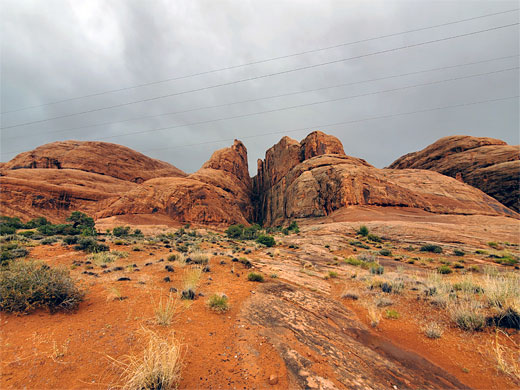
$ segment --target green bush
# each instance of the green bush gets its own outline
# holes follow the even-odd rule
[[[81,289],[77,287],[74,281],[70,276],[68,270],[52,268],[41,262],[28,262],[21,260],[17,260],[0,270],[0,310],[8,312],[29,312],[38,308],[47,308],[52,312],[60,310],[72,310],[76,308],[83,299],[84,293]]]
[[[252,272],[248,274],[248,280],[250,281],[259,282],[263,282],[264,280],[264,278],[262,274]]]
[[[364,249],[370,249],[370,247],[369,246],[365,244],[360,241],[354,240],[350,241],[349,240],[349,244],[355,247],[361,248]]]
[[[106,251],[110,250],[109,249],[108,245],[98,243],[95,239],[89,237],[87,238],[80,238],[77,243],[77,245],[73,248],[76,250],[80,250],[84,251],[88,253],[96,253]]]
[[[369,241],[380,243],[382,242],[382,239],[378,236],[373,234],[369,234],[366,236]]]
[[[370,273],[373,274],[378,275],[382,275],[384,272],[384,267],[378,264],[376,264],[371,266],[370,267]]]
[[[242,235],[244,230],[244,226],[241,224],[239,225],[231,225],[225,232],[228,237],[233,238],[240,238]]]
[[[438,273],[443,274],[448,274],[452,273],[452,269],[450,267],[446,265],[442,265],[437,269]]]
[[[25,228],[29,229],[36,228],[40,226],[47,225],[51,223],[44,217],[38,217],[31,220],[25,224]]]
[[[67,245],[73,245],[77,243],[78,241],[78,237],[76,236],[67,236],[63,238],[63,243]]]
[[[364,225],[363,225],[357,230],[357,234],[364,236],[367,236],[369,233],[369,229]]]
[[[442,253],[443,251],[442,247],[438,246],[440,245],[429,244],[425,244],[427,245],[423,245],[420,249],[420,251],[425,252],[438,253]]]
[[[256,243],[257,242],[264,245],[268,247],[271,247],[275,246],[276,243],[273,237],[268,235],[261,235],[256,239]]]
[[[383,256],[391,256],[392,254],[392,252],[388,249],[384,248],[379,251],[379,254]]]
[[[210,309],[216,312],[221,313],[225,312],[229,310],[228,299],[228,297],[224,295],[217,294],[213,294],[208,300],[207,304]]]
[[[118,227],[113,228],[112,233],[115,237],[125,237],[129,235],[130,231],[130,227],[126,226],[127,227],[120,226],[116,226]]]
[[[464,251],[459,249],[455,249],[453,252],[454,255],[457,256],[461,257],[465,255],[465,252]]]
[[[26,248],[20,246],[16,243],[9,243],[3,244],[0,248],[0,265],[4,266],[7,265],[10,260],[27,256],[29,252]]]
[[[1,226],[0,224],[0,235],[8,235],[15,234],[17,229],[15,227],[7,226],[2,224]]]

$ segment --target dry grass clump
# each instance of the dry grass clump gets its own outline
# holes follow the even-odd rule
[[[428,323],[422,328],[423,332],[428,338],[433,339],[437,339],[441,338],[444,331],[441,325],[433,321]]]
[[[208,264],[209,260],[209,258],[208,254],[200,251],[195,251],[191,253],[190,253],[188,257],[191,261],[191,262],[195,264],[202,265]]]
[[[367,311],[368,317],[371,323],[371,326],[375,328],[376,327],[377,327],[381,319],[382,314],[380,309],[374,304],[372,304],[367,307]]]
[[[511,339],[504,331],[497,330],[493,350],[497,365],[498,370],[503,373],[509,376],[518,381],[520,381],[520,346],[515,343]],[[513,345],[514,347],[509,347],[499,342],[499,333],[500,333],[507,337]]]
[[[123,389],[130,390],[142,390],[171,389],[176,388],[181,378],[182,360],[181,345],[172,335],[168,340],[149,330],[147,330],[148,343],[140,356],[128,356],[129,363],[116,362],[125,367],[122,377],[124,384]]]
[[[165,299],[161,296],[159,300],[159,303],[155,306],[154,311],[155,319],[157,324],[163,326],[167,326],[171,324],[173,319],[179,308],[179,304],[177,296],[170,293],[167,299]]]
[[[199,266],[194,266],[185,270],[183,277],[182,284],[183,288],[182,289],[181,297],[184,299],[189,299],[191,300],[195,298],[195,294],[202,272],[202,268]]]
[[[207,303],[208,307],[212,310],[218,313],[222,313],[228,311],[229,309],[228,298],[226,295],[222,294],[214,294],[208,299]]]
[[[120,258],[124,258],[128,257],[128,253],[127,252],[117,251],[112,251],[110,252],[102,252],[94,253],[88,256],[87,259],[93,262],[94,264],[99,265],[110,263]]]
[[[468,331],[478,331],[483,329],[486,325],[486,319],[482,311],[482,306],[480,302],[473,300],[462,299],[450,303],[447,309],[452,320],[462,329]]]
[[[75,310],[84,297],[84,293],[70,276],[69,271],[63,268],[52,268],[42,262],[16,260],[0,270],[0,310],[11,312],[29,312],[37,308],[46,307],[52,312],[60,310]]]

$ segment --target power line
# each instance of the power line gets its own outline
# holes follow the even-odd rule
[[[520,97],[519,95],[505,97],[485,100],[437,107],[393,114],[371,117],[360,119],[317,125],[294,129],[259,134],[248,136],[242,136],[239,138],[243,139],[254,138],[269,135],[284,134],[288,133],[320,128],[330,127],[347,124],[357,123],[374,120],[391,118],[396,117],[447,109],[451,108],[455,108],[500,101],[512,99]],[[176,147],[169,147],[146,149],[141,152],[144,152],[161,150],[180,149],[186,147],[196,146],[208,144],[233,141],[234,137],[230,139],[224,139],[191,144],[184,145]]]
[[[270,113],[283,111],[291,109],[306,107],[327,103],[335,102],[350,99],[374,95],[408,89],[431,85],[439,84],[452,81],[482,76],[499,73],[507,71],[519,69],[519,67],[514,67],[500,70],[448,79],[424,83],[403,87],[355,95],[308,103],[273,109],[269,110],[260,111],[252,113],[220,118],[190,123],[179,125],[164,127],[156,129],[139,131],[104,137],[97,139],[107,139],[118,138],[124,136],[134,135],[172,129],[183,127],[205,124],[226,120],[235,119]]]
[[[518,11],[518,8],[509,10],[453,21],[435,25],[388,34],[340,44],[294,53],[246,63],[190,74],[136,85],[75,97],[17,109],[2,112],[1,114],[5,114],[66,102],[85,98],[98,96],[109,93],[119,92],[132,89],[183,79],[244,67],[273,61],[328,50],[351,45],[368,42],[375,40],[392,37],[425,30],[457,24],[465,22]]]
[[[403,46],[370,53],[362,55],[305,66],[259,76],[252,77],[225,83],[218,84],[185,91],[178,92],[160,96],[107,106],[80,112],[62,115],[35,121],[27,122],[9,126],[1,127],[2,130],[39,123],[95,112],[126,106],[138,103],[146,102],[180,95],[188,93],[196,92],[244,82],[299,71],[342,62],[350,60],[369,57],[375,55],[392,52],[433,43],[445,41],[457,38],[469,36],[482,33],[519,25],[520,23],[514,23],[458,35]]]
[[[397,117],[441,110],[468,106],[495,102],[518,98],[520,97],[520,95],[511,96],[484,100],[444,106],[430,108],[412,111],[398,113],[371,117],[354,120],[344,121],[326,124],[323,124],[300,128],[259,134],[248,136],[241,136],[240,139],[246,139],[269,135],[283,134],[307,130],[310,129],[330,127],[347,124],[359,123],[367,121]],[[234,141],[234,137],[230,139],[224,139],[184,145],[180,146],[145,149],[141,152],[164,150],[172,150],[181,149],[187,147],[224,142]],[[7,153],[2,153],[3,155],[19,153],[21,152],[5,152]]]
[[[117,121],[107,122],[90,125],[86,125],[72,128],[56,130],[27,135],[18,135],[10,137],[4,137],[4,139],[13,139],[31,136],[36,136],[44,134],[51,134],[60,133],[101,126],[110,125],[143,119],[147,119],[179,114],[214,108],[225,107],[238,104],[249,103],[263,100],[276,98],[324,90],[383,80],[429,72],[485,63],[505,59],[518,57],[518,53],[514,55],[501,57],[460,64],[434,68],[388,76],[369,79],[347,83],[338,84],[330,86],[298,91],[246,100],[215,105],[199,107],[178,111],[153,115],[144,116]]]

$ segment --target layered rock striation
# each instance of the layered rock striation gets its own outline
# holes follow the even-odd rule
[[[520,147],[509,145],[503,141],[491,138],[464,136],[450,136],[442,138],[420,151],[404,155],[391,164],[388,168],[397,169],[425,169],[435,171],[454,178],[471,185],[481,190],[506,206],[518,212],[520,211]]]

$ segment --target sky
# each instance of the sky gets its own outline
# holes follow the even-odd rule
[[[149,156],[166,161],[187,172],[194,172],[218,149],[231,145],[234,138],[242,140],[248,149],[250,175],[256,174],[256,160],[265,156],[265,151],[286,135],[299,141],[315,129],[340,138],[347,154],[362,158],[381,169],[402,155],[422,149],[443,136],[458,134],[499,138],[511,144],[519,144],[519,11],[500,13],[519,8],[519,1],[435,1],[425,0],[403,1],[256,0],[193,0],[177,1],[155,0],[66,0],[2,0],[0,4],[1,74],[0,161],[8,161],[17,154],[50,142],[73,139],[110,142],[125,145]]]

